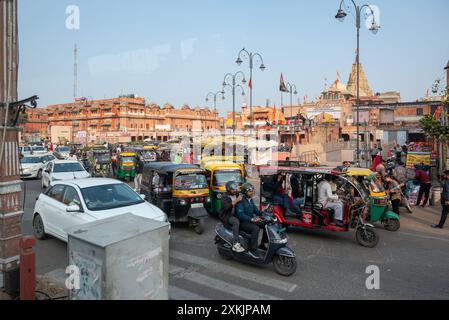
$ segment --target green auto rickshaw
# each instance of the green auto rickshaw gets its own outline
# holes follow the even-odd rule
[[[400,216],[390,210],[390,201],[388,196],[381,181],[377,180],[376,174],[369,169],[361,168],[349,168],[345,170],[346,175],[356,178],[359,182],[366,190],[369,195],[370,211],[370,220],[372,223],[380,221],[388,231],[398,231],[400,228]]]
[[[116,178],[120,180],[126,180],[128,181],[132,179],[136,176],[136,158],[137,154],[133,152],[124,152],[119,154],[117,161],[117,165]]]
[[[226,192],[226,183],[230,181],[234,181],[240,185],[245,182],[245,174],[242,166],[238,164],[231,162],[209,162],[204,165],[204,169],[206,170],[209,186],[210,193],[210,197],[211,201],[204,206],[210,215],[218,216],[221,210],[221,202],[222,194]]]

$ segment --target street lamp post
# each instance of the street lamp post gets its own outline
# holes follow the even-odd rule
[[[359,119],[360,97],[360,41],[361,15],[363,9],[370,9],[372,16],[372,22],[369,30],[375,34],[377,33],[380,27],[376,22],[374,11],[370,5],[366,4],[362,6],[357,5],[354,0],[351,0],[356,12],[356,18],[357,40],[357,53],[356,57],[357,69],[357,99],[356,103],[357,117],[357,157],[356,155],[357,164],[360,168],[360,123]],[[340,7],[335,18],[342,22],[343,22],[347,14],[343,8],[344,0],[341,0]]]
[[[207,101],[205,102],[209,102],[210,99],[208,98],[211,96],[213,97],[214,105],[214,110],[216,113],[217,109],[217,96],[222,95],[222,100],[225,100],[225,97],[223,91],[219,91],[215,93],[211,92],[208,93],[205,100]]]
[[[254,125],[253,113],[252,92],[252,80],[253,70],[255,63],[259,65],[260,70],[263,71],[266,69],[266,66],[264,65],[262,56],[258,53],[256,53],[248,52],[244,47],[239,53],[236,62],[239,66],[244,62],[241,58],[244,54],[245,55],[249,58],[250,78],[249,88],[250,94],[250,126],[251,130],[253,129]]]
[[[236,88],[240,88],[242,92],[242,97],[243,95],[244,97],[245,93],[243,86],[239,84],[237,84],[237,80],[241,75],[242,79],[241,81],[244,85],[246,82],[245,74],[241,71],[239,71],[234,74],[229,73],[225,75],[223,83],[223,88],[222,93],[224,98],[224,96],[226,87],[230,87],[232,91],[233,103],[233,135],[235,138],[236,121],[235,102],[235,98]]]
[[[290,84],[288,81],[287,85],[290,95],[290,104],[291,122],[293,119],[293,94],[296,95],[298,94],[297,89],[295,84]],[[291,149],[290,154],[292,153],[293,149],[294,125],[293,128],[290,122],[291,138]]]

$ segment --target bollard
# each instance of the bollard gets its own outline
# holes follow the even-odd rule
[[[36,244],[36,240],[34,236],[25,236],[20,239],[20,279],[20,300],[35,300],[36,275],[35,272],[35,253],[33,252],[33,248]]]

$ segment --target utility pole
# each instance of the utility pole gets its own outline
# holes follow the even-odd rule
[[[443,161],[442,166],[443,171],[448,169],[447,160],[448,145],[447,142],[446,142],[442,149],[443,152],[442,157]],[[449,114],[449,110],[443,103],[443,115],[442,117],[443,121],[443,125],[445,125],[445,126],[449,125],[449,119],[448,112]],[[446,72],[446,85],[444,93],[446,94],[449,89],[449,60],[445,68]]]
[[[17,0],[0,0],[0,42],[0,169],[0,289],[4,288],[7,293],[12,294],[18,292],[19,256],[19,242],[22,235],[21,227],[22,217],[22,182],[20,178],[18,155],[18,126],[10,123],[15,113],[14,103],[17,99],[18,52],[17,11]]]
[[[75,101],[77,97],[77,46],[75,42],[74,51],[74,86],[73,90],[74,100]]]

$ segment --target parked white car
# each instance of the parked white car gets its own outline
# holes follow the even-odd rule
[[[53,153],[55,156],[57,158],[61,160],[67,159],[69,157],[71,149],[69,147],[65,146],[59,146],[54,149]]]
[[[44,193],[39,196],[35,205],[33,219],[33,229],[36,237],[41,240],[45,239],[47,235],[51,235],[60,239],[66,242],[68,241],[67,229],[91,222],[129,213],[146,218],[164,222],[168,222],[167,215],[160,209],[144,200],[145,196],[137,194],[133,189],[126,184],[117,180],[102,178],[90,178],[88,179],[61,181],[56,182]]]
[[[32,150],[33,149],[29,146],[21,146],[23,147],[19,147],[19,153],[23,154],[24,155],[30,155]]]
[[[42,178],[42,174],[48,162],[57,159],[53,155],[49,154],[45,155],[29,155],[25,156],[20,160],[21,168],[21,178],[35,178],[40,179]]]
[[[43,172],[42,177],[42,187],[45,188],[49,187],[54,181],[64,180],[81,179],[88,178],[91,176],[78,161],[68,160],[53,160],[47,164]]]
[[[31,148],[33,156],[34,155],[42,155],[48,153],[47,149],[46,149],[42,146],[32,146]]]

